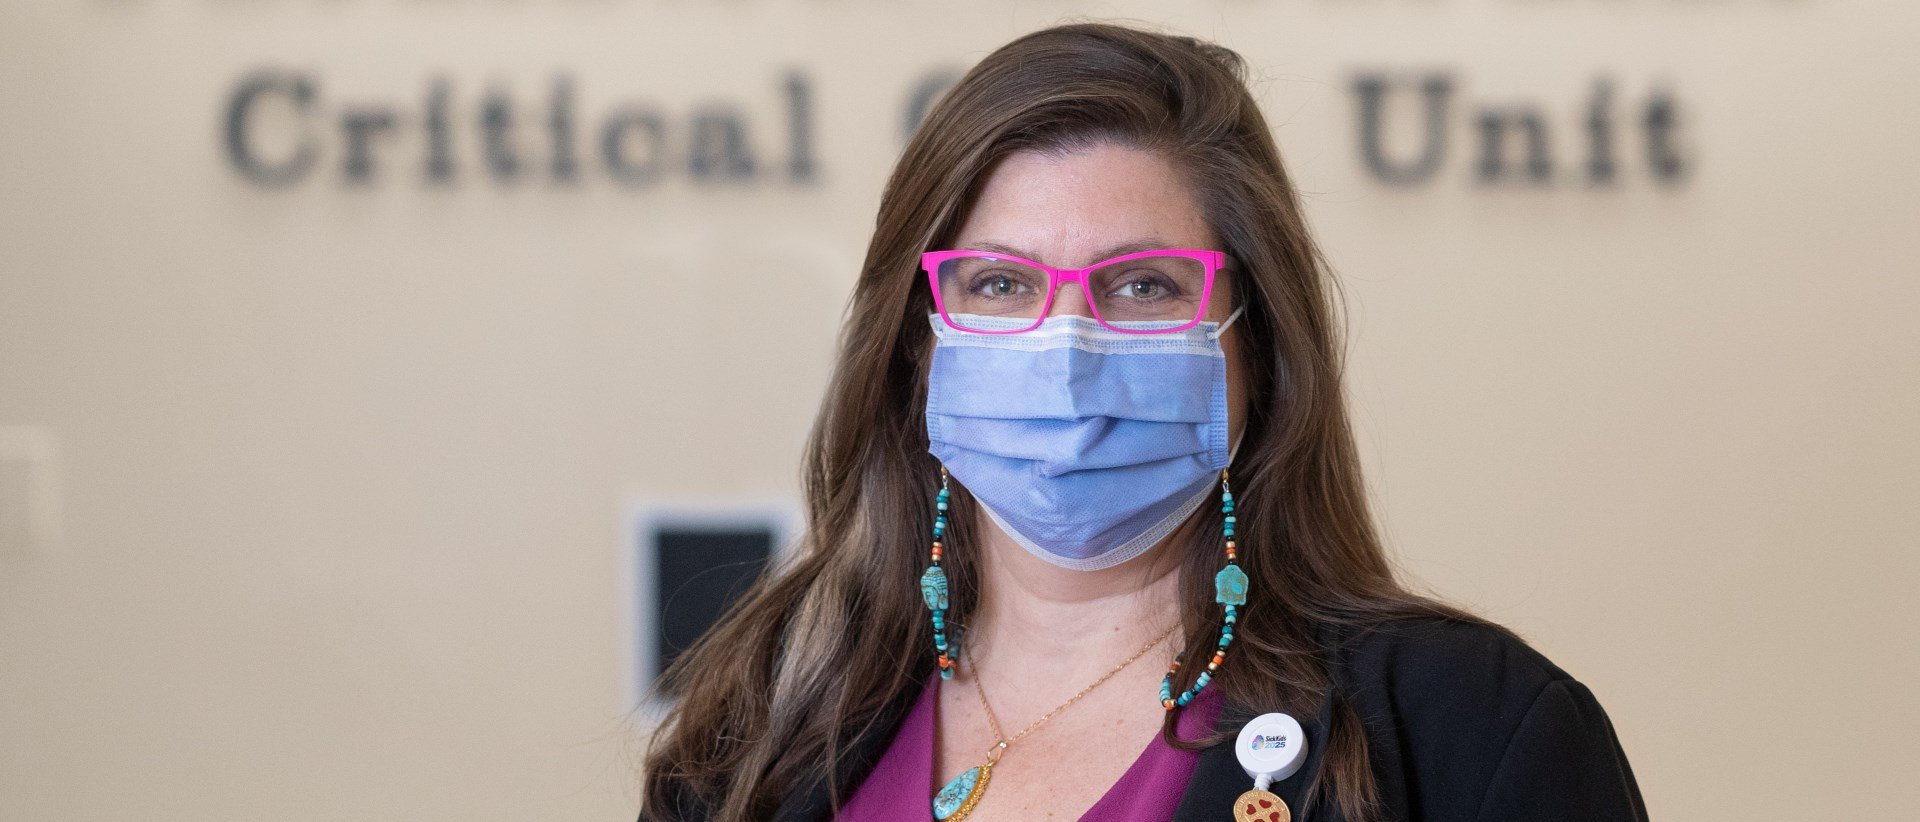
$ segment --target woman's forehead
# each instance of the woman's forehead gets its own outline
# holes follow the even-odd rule
[[[1214,248],[1216,240],[1200,211],[1194,194],[1170,163],[1155,153],[1115,146],[1100,146],[1062,154],[1014,153],[995,165],[960,229],[952,247],[999,251],[1061,267],[1079,267],[1123,253],[1151,248]]]

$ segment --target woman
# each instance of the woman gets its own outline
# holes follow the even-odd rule
[[[1341,362],[1327,274],[1237,55],[1214,44],[1109,25],[1075,23],[1026,35],[986,57],[940,100],[907,147],[886,189],[828,390],[806,449],[807,535],[790,563],[768,576],[663,677],[679,698],[646,759],[643,820],[1008,819],[1612,820],[1646,818],[1636,784],[1609,722],[1589,690],[1502,628],[1402,588],[1389,568],[1370,518],[1342,401]],[[1296,720],[1306,745],[1267,733],[1236,753],[1239,731],[1265,713]],[[1242,765],[1246,755],[1296,757],[1258,783]]]

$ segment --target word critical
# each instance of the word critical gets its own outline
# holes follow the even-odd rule
[[[428,80],[421,104],[412,110],[384,103],[335,104],[322,98],[320,79],[308,72],[260,70],[243,77],[229,93],[222,126],[225,159],[245,180],[264,187],[292,187],[313,178],[332,155],[343,181],[366,185],[397,174],[416,174],[429,183],[451,184],[473,167],[499,183],[540,176],[561,184],[579,181],[585,168],[596,168],[617,185],[646,188],[678,174],[698,183],[783,182],[810,184],[817,180],[812,84],[805,73],[788,71],[778,83],[782,155],[772,161],[754,146],[750,119],[738,106],[709,101],[676,118],[651,103],[618,103],[591,122],[582,122],[572,77],[563,74],[553,78],[543,108],[529,112],[502,89],[482,93],[468,116],[457,116],[452,82],[442,76]],[[399,169],[401,148],[418,146],[418,166]]]

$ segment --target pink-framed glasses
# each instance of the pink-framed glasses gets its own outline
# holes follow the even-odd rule
[[[1064,269],[1001,253],[966,249],[923,252],[922,259],[939,315],[949,327],[968,332],[1002,334],[1030,331],[1044,322],[1062,282],[1077,282],[1092,316],[1102,327],[1128,334],[1175,333],[1198,325],[1204,318],[1217,271],[1230,265],[1228,256],[1217,250],[1174,248],[1143,251],[1117,256],[1080,269]],[[1114,323],[1139,323],[1148,327],[1121,327]],[[1010,328],[1023,319],[1032,322]]]

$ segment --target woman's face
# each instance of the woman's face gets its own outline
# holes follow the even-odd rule
[[[1020,152],[1004,157],[990,173],[979,197],[959,231],[953,247],[999,251],[1060,268],[1080,268],[1121,253],[1158,248],[1192,248],[1224,250],[1203,216],[1193,193],[1161,155],[1105,143],[1097,147],[1060,155]],[[1244,316],[1220,338],[1228,363],[1229,443],[1237,440],[1245,419],[1244,384],[1239,348]],[[1218,272],[1204,316],[1212,322],[1224,321],[1237,303],[1235,280],[1229,271]],[[1071,314],[1092,316],[1080,287],[1068,283],[1059,289],[1048,316]]]

